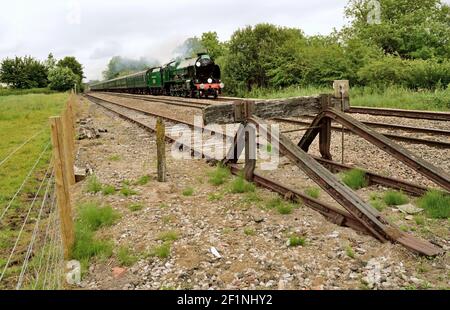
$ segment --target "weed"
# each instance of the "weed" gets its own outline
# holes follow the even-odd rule
[[[410,231],[409,230],[409,227],[406,225],[400,225],[400,227],[399,227],[401,231],[406,232]]]
[[[396,191],[392,190],[388,190],[384,195],[383,199],[386,204],[390,206],[402,205],[408,203],[409,200],[407,196],[401,192]]]
[[[158,237],[158,239],[164,242],[171,242],[175,241],[179,239],[179,235],[177,231],[168,231],[161,233]]]
[[[285,215],[287,214],[291,214],[293,210],[292,204],[284,203],[279,205],[278,204],[277,209],[278,213]]]
[[[212,193],[208,195],[208,201],[218,201],[223,200],[224,196],[222,194],[218,193]]]
[[[189,188],[184,189],[182,193],[183,196],[192,196],[194,193],[194,189],[191,187],[187,187]]]
[[[309,187],[305,190],[305,194],[311,197],[316,199],[319,198],[320,194],[320,189],[317,187]]]
[[[121,159],[120,155],[113,155],[109,157],[108,156],[108,160],[113,161],[120,161]]]
[[[90,202],[84,204],[80,207],[78,217],[78,221],[91,230],[95,231],[104,226],[109,226],[113,225],[120,216],[120,215],[109,206],[103,207],[98,206],[98,204]]]
[[[145,207],[141,204],[132,204],[128,206],[128,209],[133,212],[139,211],[143,209]]]
[[[244,234],[248,236],[254,236],[256,233],[254,229],[252,228],[245,228],[244,230]]]
[[[106,185],[104,186],[103,186],[102,190],[102,194],[106,196],[107,195],[111,195],[115,193],[116,191],[115,187],[111,185]]]
[[[92,193],[97,193],[101,191],[102,191],[102,185],[99,181],[97,177],[95,175],[91,175],[88,179],[87,182],[87,186],[86,188],[87,192]]]
[[[163,203],[162,204],[161,203],[159,207],[162,209],[165,209],[169,207],[167,204]]]
[[[140,185],[142,186],[147,184],[150,180],[150,176],[148,175],[143,175],[145,176],[141,176],[135,183],[135,185]]]
[[[374,200],[371,200],[370,203],[371,206],[380,212],[382,212],[385,208],[386,206],[383,201],[382,201],[378,199]]]
[[[288,246],[293,247],[300,246],[304,246],[306,245],[306,241],[305,237],[296,235],[295,234],[291,236],[290,236],[288,240]]]
[[[446,219],[450,218],[450,196],[440,191],[436,190],[430,190],[422,197],[418,201],[418,206],[424,209],[427,216],[431,218],[442,219]]]
[[[136,191],[132,189],[128,187],[130,186],[124,185],[120,191],[120,192],[123,196],[127,197],[135,195],[137,195],[137,191]]]
[[[162,243],[164,244],[154,246],[151,250],[149,254],[151,255],[149,256],[155,256],[161,259],[165,259],[169,257],[170,255],[171,247],[171,243],[169,242]]]
[[[415,223],[420,226],[425,224],[425,218],[423,216],[417,215],[418,216],[414,216]]]
[[[349,245],[348,245],[345,250],[347,256],[353,259],[355,258],[355,254],[353,248]]]
[[[368,183],[366,179],[366,174],[364,171],[357,169],[353,169],[348,171],[343,174],[342,180],[346,185],[355,190],[365,187],[369,184]]]
[[[137,262],[138,258],[136,255],[131,252],[128,246],[123,246],[120,246],[117,253],[117,257],[119,262],[121,266],[127,266],[127,267],[131,266],[135,263]]]
[[[230,177],[231,173],[228,167],[224,167],[220,165],[218,165],[214,171],[209,174],[209,181],[212,185],[217,186],[224,184],[229,177]]]
[[[251,183],[250,183],[243,178],[243,176],[237,176],[239,177],[235,178],[231,185],[231,193],[241,193],[254,192],[255,190],[255,185]]]

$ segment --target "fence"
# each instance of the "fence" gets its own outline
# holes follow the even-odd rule
[[[69,192],[69,186],[75,183],[74,171],[75,149],[74,109],[78,106],[78,97],[72,93],[60,116],[50,117],[51,138],[45,142],[38,156],[34,160],[31,168],[23,179],[20,185],[0,211],[0,289],[60,289],[64,288],[65,259],[69,259],[74,240],[71,203]],[[0,169],[17,154],[24,151],[26,145],[33,142],[44,131],[39,131],[27,139],[0,161]]]

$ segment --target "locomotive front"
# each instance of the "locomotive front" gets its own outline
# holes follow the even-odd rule
[[[220,67],[213,62],[209,55],[205,54],[199,54],[199,58],[197,60],[195,64],[195,75],[194,86],[198,92],[200,97],[204,97],[213,96],[215,99],[219,95],[224,87],[224,83],[220,80],[221,76]]]

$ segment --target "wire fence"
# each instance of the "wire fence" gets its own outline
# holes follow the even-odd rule
[[[0,289],[11,289],[52,290],[65,288],[65,259],[68,259],[67,248],[73,244],[67,244],[67,221],[72,222],[70,198],[61,199],[61,189],[59,185],[70,186],[74,182],[67,171],[71,169],[73,175],[73,153],[74,144],[73,113],[73,104],[77,102],[77,98],[72,94],[61,116],[51,118],[51,121],[55,119],[61,121],[61,128],[52,125],[52,142],[48,141],[43,144],[39,154],[30,159],[31,167],[27,172],[16,189],[5,203],[0,205]],[[40,131],[28,138],[0,161],[0,167],[8,161],[13,160],[15,155],[24,150],[25,145],[33,142],[35,138],[44,132]],[[66,210],[69,217],[64,219],[62,210]],[[54,154],[48,159],[50,152]]]

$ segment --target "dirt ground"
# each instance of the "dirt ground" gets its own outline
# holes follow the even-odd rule
[[[400,245],[381,243],[369,236],[329,223],[318,213],[304,206],[296,207],[291,214],[284,215],[264,207],[266,202],[278,196],[268,190],[257,188],[255,194],[235,194],[228,192],[232,179],[220,186],[213,186],[208,181],[208,174],[215,170],[203,160],[177,160],[171,157],[171,144],[166,145],[168,180],[165,184],[156,182],[156,148],[154,135],[83,99],[83,117],[92,119],[94,127],[108,129],[97,139],[79,141],[78,165],[91,167],[101,183],[114,185],[118,189],[126,179],[132,182],[144,175],[150,175],[150,181],[145,185],[131,185],[137,194],[132,196],[92,194],[86,192],[86,180],[73,187],[73,199],[79,204],[89,201],[98,201],[113,208],[121,214],[120,220],[113,226],[101,229],[98,233],[99,237],[113,239],[115,251],[111,258],[92,260],[88,271],[78,288],[89,289],[382,289],[432,289],[450,288],[450,265],[449,254],[432,259],[417,256]],[[450,246],[450,221],[427,219],[424,225],[418,225],[393,208],[386,208],[382,213],[398,225],[407,225],[414,234],[436,242],[448,250]],[[264,174],[302,191],[313,184],[299,169],[282,158],[279,170]],[[169,258],[164,259],[146,255],[154,246],[163,243],[159,239],[160,233],[174,230],[180,237],[171,245]],[[130,267],[120,266],[116,250],[121,246],[128,246],[139,259]],[[305,238],[304,246],[290,247],[286,243],[293,233]],[[382,193],[385,189],[374,186],[357,191],[366,200],[371,192]],[[133,213],[127,206],[134,203],[142,204],[144,208]],[[329,196],[322,192],[319,199],[337,205]],[[182,195],[186,188],[193,188],[192,196]],[[211,253],[212,246],[220,253],[220,259]],[[357,145],[348,147],[347,152],[351,153]]]

